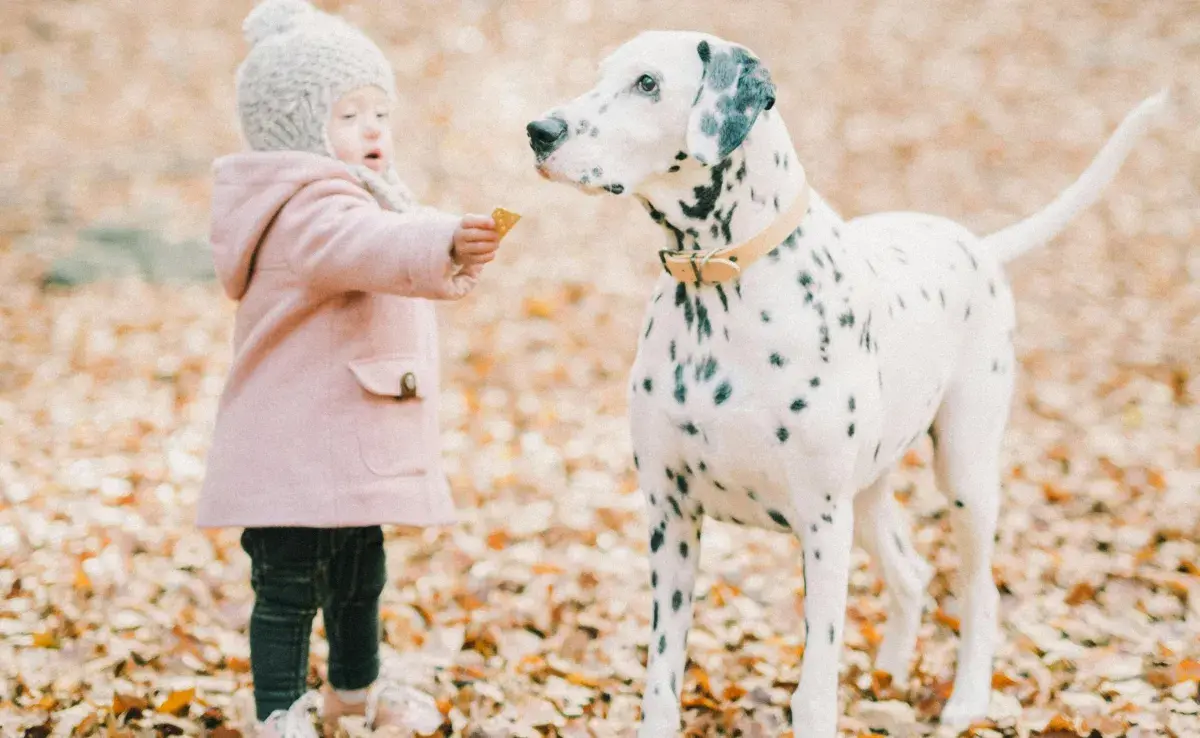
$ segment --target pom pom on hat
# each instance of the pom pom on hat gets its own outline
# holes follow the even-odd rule
[[[249,13],[242,24],[243,36],[253,46],[269,36],[288,32],[304,22],[313,19],[316,15],[316,10],[307,0],[264,0]]]

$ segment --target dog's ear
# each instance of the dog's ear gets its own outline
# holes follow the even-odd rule
[[[742,144],[760,113],[771,108],[775,101],[775,87],[765,66],[744,47],[731,44],[715,45],[702,40],[696,49],[705,70],[689,117],[686,139],[688,153],[704,165],[714,165]]]

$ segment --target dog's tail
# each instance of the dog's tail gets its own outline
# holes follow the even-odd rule
[[[989,250],[1000,262],[1008,262],[1030,250],[1045,244],[1055,236],[1080,212],[1093,204],[1114,177],[1132,148],[1169,105],[1169,91],[1165,89],[1141,103],[1127,115],[1102,149],[1082,175],[1045,208],[1031,216],[982,239],[983,247]]]

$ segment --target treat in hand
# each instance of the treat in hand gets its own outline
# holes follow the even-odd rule
[[[519,214],[497,207],[492,212],[491,216],[496,225],[498,236],[502,239],[513,227],[522,218]]]

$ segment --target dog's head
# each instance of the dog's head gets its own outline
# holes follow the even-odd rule
[[[760,113],[775,104],[775,88],[765,67],[745,48],[707,34],[657,31],[643,33],[621,46],[602,62],[599,82],[592,90],[552,110],[526,126],[539,172],[550,180],[572,184],[588,192],[608,191],[617,194],[634,192],[649,178],[680,170],[680,162],[689,157],[708,167],[720,162],[742,143]]]

